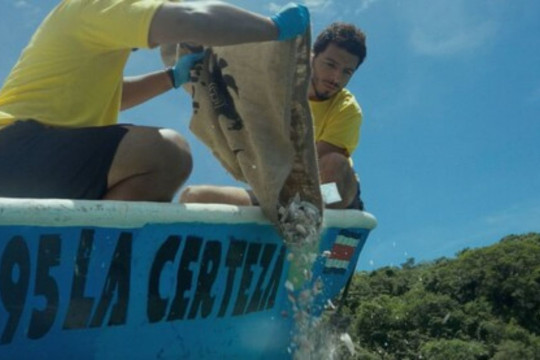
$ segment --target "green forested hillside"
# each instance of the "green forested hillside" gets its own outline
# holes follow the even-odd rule
[[[495,245],[486,248],[462,250],[454,259],[440,259],[435,262],[415,265],[412,259],[400,267],[387,267],[371,272],[362,272],[355,275],[342,313],[350,322],[347,330],[359,351],[353,357],[344,352],[339,357],[345,359],[394,359],[465,360],[472,359],[519,360],[540,359],[540,234],[528,234],[520,236],[508,236]]]

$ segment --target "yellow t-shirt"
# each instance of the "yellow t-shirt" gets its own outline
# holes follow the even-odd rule
[[[347,151],[350,157],[359,143],[360,131],[360,127],[362,123],[362,111],[354,96],[347,89],[343,89],[326,101],[309,101],[314,123],[315,141],[324,141]]]
[[[9,75],[0,91],[0,127],[19,119],[35,119],[47,124],[70,127],[99,126],[108,125],[116,123],[120,106],[122,92],[123,70],[132,48],[149,48],[148,37],[151,21],[156,11],[166,0],[63,0],[47,17],[36,32]]]

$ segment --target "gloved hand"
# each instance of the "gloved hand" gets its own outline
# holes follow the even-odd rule
[[[178,88],[190,80],[190,72],[196,62],[197,62],[204,58],[204,52],[200,52],[198,53],[192,53],[181,56],[175,65],[170,69],[171,73],[171,76],[174,88]]]
[[[270,17],[277,27],[279,32],[278,40],[281,41],[288,40],[304,33],[310,22],[310,15],[308,10],[305,6],[293,3],[289,3],[277,13]]]

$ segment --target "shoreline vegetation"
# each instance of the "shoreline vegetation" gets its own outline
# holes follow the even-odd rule
[[[508,235],[495,244],[484,248],[462,250],[453,258],[441,258],[431,262],[416,264],[412,257],[399,267],[385,267],[369,272],[363,271],[355,274],[346,300],[341,309],[340,317],[347,320],[344,330],[351,335],[356,351],[354,356],[342,345],[338,359],[385,360],[428,359],[433,360],[540,360],[540,233],[530,233],[521,235]]]

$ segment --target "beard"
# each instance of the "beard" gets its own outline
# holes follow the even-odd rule
[[[327,100],[334,94],[329,94],[331,93],[327,91],[325,92],[320,92],[315,88],[314,87],[314,92],[317,99],[317,100],[322,101]]]
[[[338,87],[337,87],[333,90],[326,89],[322,90],[319,90],[317,84],[320,80],[316,77],[312,77],[311,82],[312,87],[317,101],[324,101],[329,99],[334,95],[342,89]]]

